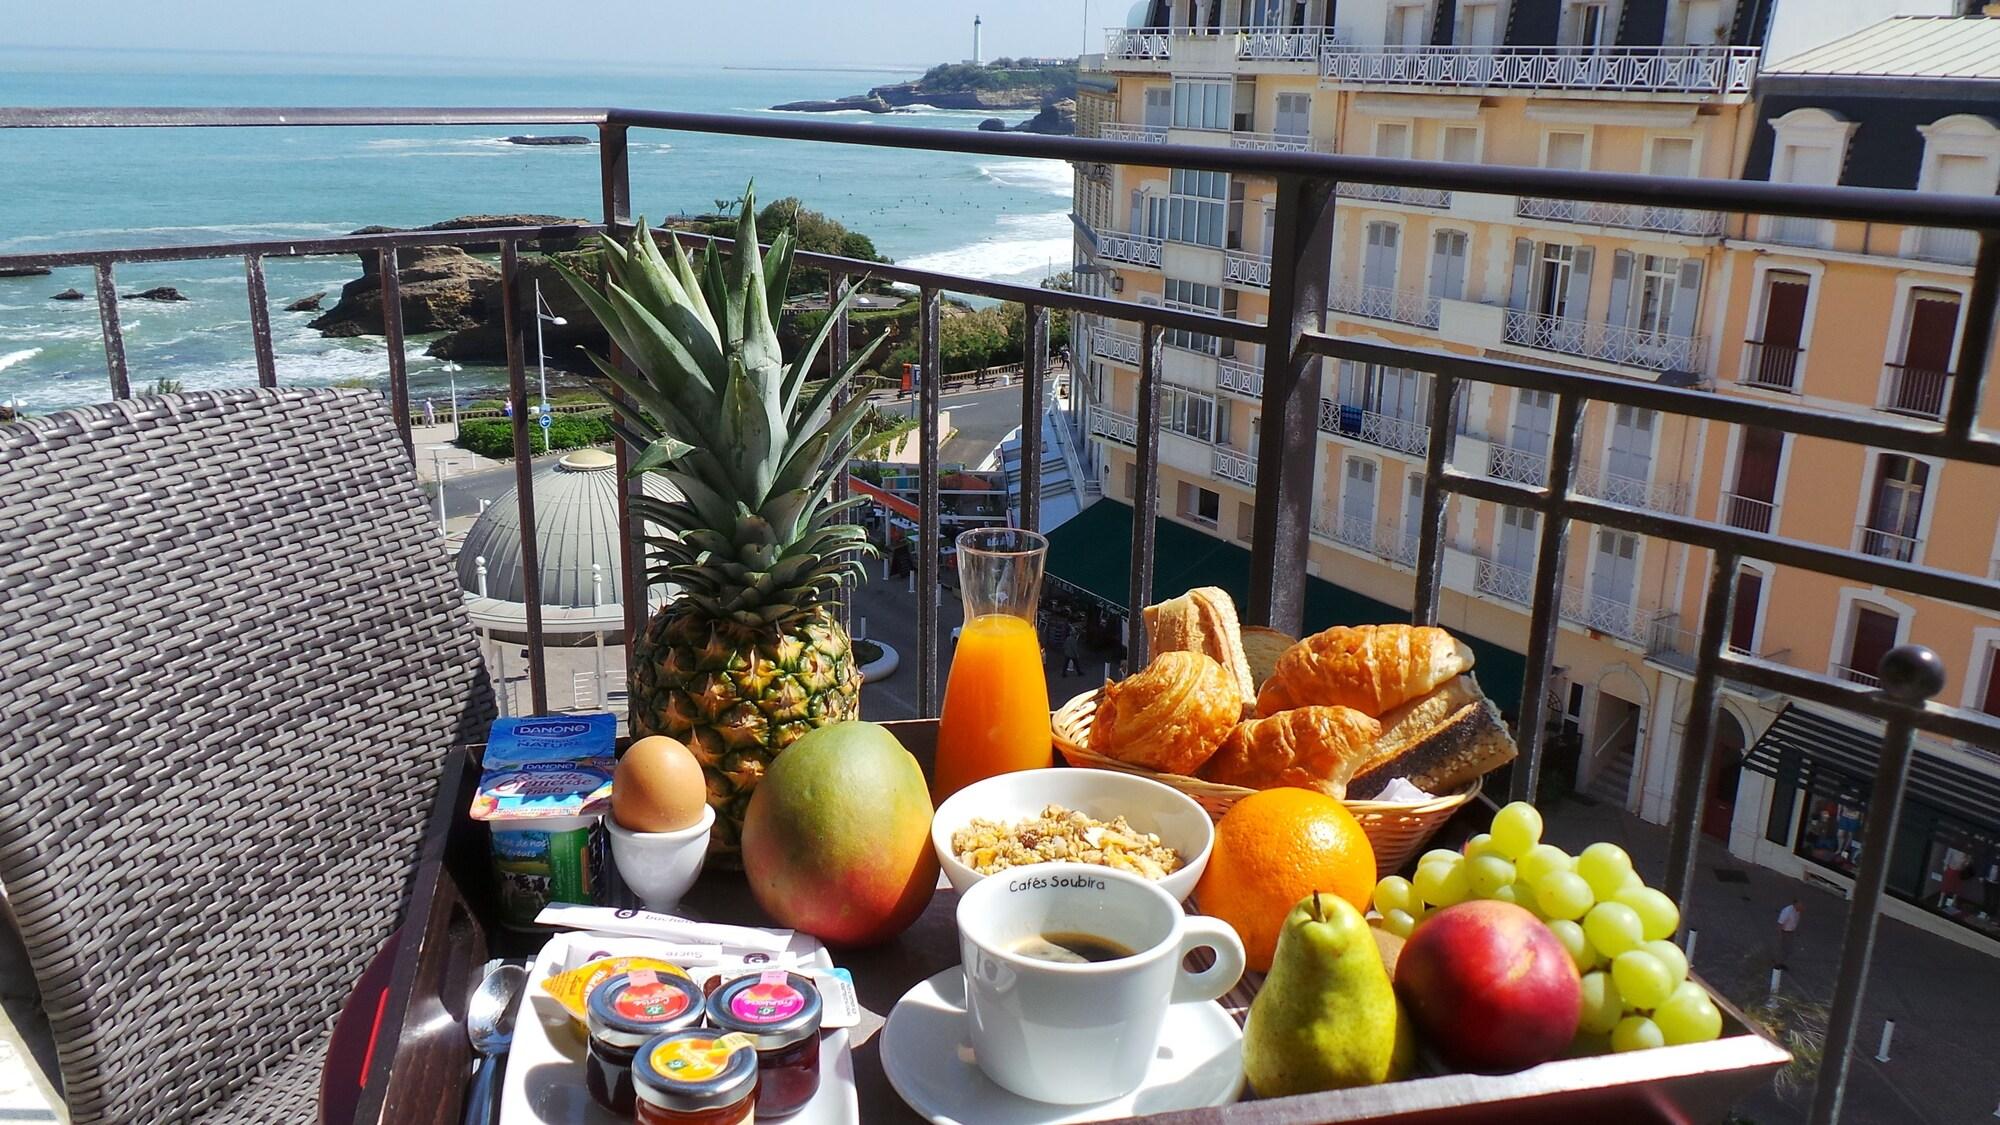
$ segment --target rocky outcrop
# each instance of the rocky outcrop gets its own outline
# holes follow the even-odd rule
[[[285,311],[292,312],[315,312],[320,311],[327,292],[321,291],[293,301],[284,306]]]
[[[1000,118],[989,118],[982,121],[978,127],[981,131],[1000,132],[1029,132],[1047,135],[1070,136],[1076,133],[1076,104],[1070,98],[1044,106],[1037,114],[1027,120],[1011,126]]]
[[[38,266],[15,266],[13,267],[0,267],[0,278],[48,276],[52,272],[50,268]]]
[[[398,276],[404,332],[408,334],[461,331],[499,320],[499,266],[473,255],[498,251],[497,243],[472,243],[464,247],[407,247],[398,251]],[[384,331],[376,252],[366,251],[357,254],[364,275],[344,285],[334,306],[309,323],[329,338],[380,334]],[[424,230],[455,230],[499,226],[565,227],[581,225],[582,221],[558,216],[524,214],[465,216],[415,229]],[[568,245],[574,238],[563,235],[524,247]],[[354,234],[384,233],[398,228],[367,227]]]
[[[586,306],[578,299],[545,256],[522,257],[518,283],[524,293],[531,293],[539,282],[540,294],[552,313],[566,322],[561,325],[542,322],[542,349],[551,368],[587,373],[597,371],[582,349],[604,354],[609,348],[608,338]],[[426,354],[437,358],[476,363],[503,363],[506,358],[506,345],[496,283],[480,310],[489,313],[475,322],[445,333],[427,347]],[[534,322],[525,324],[525,361],[531,369],[536,365]]]
[[[71,287],[54,295],[49,299],[63,301],[77,301],[84,300],[86,295],[78,289]]]
[[[971,65],[953,64],[934,68],[918,81],[877,86],[863,94],[836,99],[795,101],[771,107],[775,110],[797,112],[835,112],[859,110],[874,113],[886,113],[917,105],[960,110],[1023,110],[1075,96],[1075,69],[1054,66],[1030,70],[984,69]]]
[[[176,288],[171,286],[158,286],[137,293],[125,294],[124,299],[135,299],[162,302],[184,302],[190,300]]]
[[[873,113],[893,113],[897,107],[872,92],[868,94],[850,96],[837,99],[813,100],[803,100],[780,104],[770,108],[777,111],[817,113],[857,110]]]
[[[561,146],[588,145],[594,143],[591,137],[580,135],[553,135],[547,136],[525,135],[515,135],[506,138],[507,143],[526,146]]]

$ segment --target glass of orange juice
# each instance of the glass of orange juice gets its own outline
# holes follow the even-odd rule
[[[1048,543],[1042,535],[1022,529],[995,527],[963,532],[955,542],[965,617],[951,665],[940,719],[933,799],[940,801],[975,781],[1003,773],[1052,765],[1050,707],[1035,620]]]

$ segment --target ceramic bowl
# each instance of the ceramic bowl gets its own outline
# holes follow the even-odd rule
[[[945,800],[934,813],[931,841],[952,888],[961,893],[985,878],[958,860],[951,849],[952,834],[976,818],[1007,824],[1037,817],[1046,806],[1054,803],[1104,822],[1123,816],[1135,831],[1155,834],[1180,855],[1183,865],[1158,883],[1179,902],[1191,896],[1209,857],[1214,837],[1214,822],[1197,802],[1170,786],[1142,777],[1105,770],[1055,767],[1003,774],[974,783]]]

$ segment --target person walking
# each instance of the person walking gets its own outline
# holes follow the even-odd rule
[[[423,410],[425,421],[424,423],[427,427],[436,425],[436,417],[434,405],[431,399],[426,398]]]
[[[1081,661],[1082,652],[1081,648],[1080,631],[1066,621],[1062,646],[1063,663],[1060,675],[1065,678],[1069,677],[1071,667],[1075,666],[1075,674],[1081,676],[1083,672]]]
[[[1795,935],[1802,919],[1802,896],[1795,895],[1790,903],[1783,907],[1777,915],[1778,937],[1778,953],[1775,968],[1783,970],[1788,968],[1788,962]]]

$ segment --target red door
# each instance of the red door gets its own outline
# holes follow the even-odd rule
[[[1733,526],[1758,532],[1770,532],[1784,438],[1780,431],[1758,427],[1746,427],[1738,459],[1734,499],[1725,501],[1724,520]]]
[[[1738,572],[1728,646],[1735,651],[1754,654],[1756,625],[1761,597],[1762,575],[1753,570],[1743,569]]]
[[[1768,286],[1763,329],[1754,381],[1760,385],[1790,389],[1795,385],[1799,354],[1801,348],[1809,282],[1802,274],[1771,274]]]
[[[1941,414],[1959,319],[1958,295],[1932,290],[1917,290],[1914,295],[1903,361],[1893,382],[1889,408],[1934,417]]]
[[[1854,611],[1852,638],[1847,666],[1854,671],[1871,678],[1875,677],[1882,658],[1896,643],[1897,619],[1888,613],[1857,606]]]
[[[1707,798],[1704,803],[1702,829],[1705,835],[1727,843],[1732,822],[1742,766],[1743,753],[1747,740],[1740,723],[1727,710],[1718,714]]]

